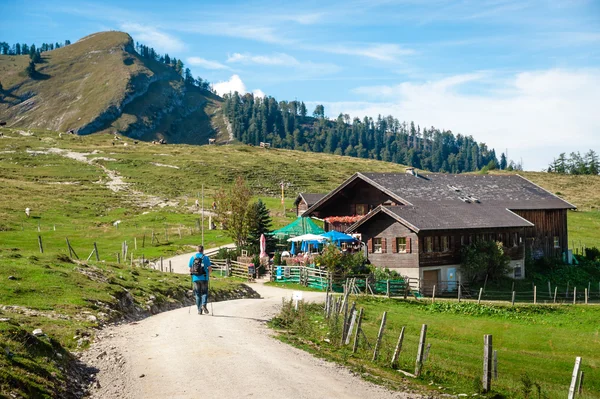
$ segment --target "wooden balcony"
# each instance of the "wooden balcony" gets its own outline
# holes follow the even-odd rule
[[[460,264],[461,261],[460,250],[452,250],[454,251],[442,252],[424,252],[419,254],[419,267],[434,266],[438,266]],[[504,252],[509,256],[511,260],[519,260],[524,258],[524,245],[514,247],[504,247]]]

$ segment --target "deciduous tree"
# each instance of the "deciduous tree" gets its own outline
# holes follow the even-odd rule
[[[247,241],[249,225],[248,221],[248,217],[250,205],[251,191],[246,182],[240,175],[233,185],[227,189],[221,188],[217,193],[215,197],[216,207],[216,218],[217,222],[221,223],[228,236],[234,240],[239,249],[244,247]]]

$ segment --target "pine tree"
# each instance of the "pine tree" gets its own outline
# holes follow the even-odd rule
[[[36,73],[35,64],[33,60],[30,60],[30,61],[25,71],[28,77],[29,76],[31,79]]]
[[[506,169],[507,165],[507,161],[506,156],[503,152],[501,155],[500,165],[500,169],[502,170]]]
[[[272,219],[266,206],[260,199],[251,205],[248,211],[248,235],[247,246],[250,254],[260,254],[260,238],[263,233],[266,239],[266,251],[269,252],[273,251],[275,247],[275,241],[271,234]]]
[[[594,175],[598,175],[600,172],[600,162],[598,158],[598,155],[591,148],[585,155],[585,161],[587,168],[588,174]]]
[[[177,60],[177,62],[175,66],[175,71],[180,75],[182,75],[183,74],[184,66],[183,62],[181,60]]]
[[[307,109],[305,103],[303,102],[301,102],[300,109],[300,114],[303,118],[306,117],[307,113]]]
[[[184,77],[185,83],[190,85],[194,85],[195,81],[192,74],[190,69],[189,68],[185,68],[185,72]]]

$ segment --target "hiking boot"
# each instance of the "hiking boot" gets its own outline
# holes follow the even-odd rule
[[[202,309],[198,309],[198,315],[202,315]]]
[[[208,310],[206,305],[203,305],[203,310],[207,315],[209,312],[209,310]]]

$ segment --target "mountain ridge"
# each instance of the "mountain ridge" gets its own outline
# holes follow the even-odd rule
[[[0,80],[3,86],[0,99],[0,117],[8,126],[24,128],[43,128],[60,131],[72,130],[76,133],[82,135],[105,131],[113,131],[132,137],[150,141],[160,138],[172,143],[203,144],[218,133],[212,119],[219,114],[221,99],[211,92],[186,83],[180,74],[172,68],[157,61],[141,57],[135,50],[133,39],[127,33],[111,31],[91,34],[68,46],[42,53],[42,63],[36,64],[37,76],[30,78],[23,73],[29,61],[28,55],[0,55]]]

